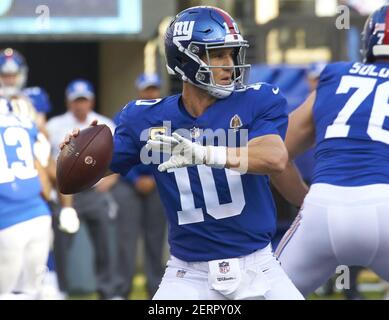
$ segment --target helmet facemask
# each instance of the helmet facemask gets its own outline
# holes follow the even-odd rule
[[[27,66],[19,66],[11,60],[5,64],[2,69],[0,73],[0,94],[6,97],[10,97],[18,94],[25,85],[27,78]],[[5,77],[10,77],[10,75],[14,77],[11,82],[9,79],[5,81]]]
[[[26,84],[28,69],[24,62],[25,61],[16,61],[12,56],[14,53],[12,49],[5,49],[5,56],[10,55],[10,58],[6,58],[0,69],[0,94],[6,97],[10,97],[18,94],[25,85]]]
[[[230,44],[205,44],[205,53],[206,61],[210,62],[211,60],[210,54],[211,50],[224,49],[233,48],[233,60],[234,64],[229,66],[207,64],[204,60],[200,59],[201,63],[196,75],[196,79],[200,86],[208,91],[212,95],[218,98],[223,98],[229,96],[233,91],[244,90],[246,86],[245,82],[246,78],[245,76],[251,65],[245,63],[246,51],[248,45],[246,41],[241,41],[243,42]],[[227,85],[218,84],[214,78],[213,69],[219,69],[217,68],[232,70],[231,84]]]
[[[228,97],[234,91],[244,90],[247,86],[245,82],[247,78],[246,74],[250,68],[250,64],[245,64],[246,54],[246,50],[249,46],[247,41],[243,40],[229,43],[209,43],[191,42],[187,49],[180,45],[181,49],[180,49],[189,59],[193,61],[199,66],[195,76],[196,81],[192,81],[181,74],[184,81],[187,81],[200,88],[207,91],[211,95],[219,99]],[[234,50],[233,58],[235,64],[231,66],[213,65],[207,64],[206,62],[211,60],[209,51],[219,49],[227,49],[232,47]],[[216,84],[212,70],[217,68],[231,69],[232,73],[231,84],[226,85]],[[202,58],[205,56],[206,60],[205,62]]]
[[[26,76],[27,72],[24,70],[15,74],[15,79],[13,83],[9,83],[6,81],[4,81],[4,77],[9,75],[11,74],[0,74],[0,92],[2,96],[9,97],[19,94],[21,90],[24,86],[26,81]]]
[[[250,64],[246,64],[246,49],[249,47],[248,42],[242,39],[242,40],[229,43],[222,43],[218,42],[212,43],[191,42],[187,49],[178,42],[176,44],[181,52],[190,60],[194,62],[199,66],[195,76],[196,81],[192,81],[183,74],[180,69],[170,70],[168,69],[170,74],[175,74],[176,72],[181,75],[182,80],[187,81],[200,88],[207,91],[211,95],[220,99],[230,96],[233,91],[244,90],[247,86],[245,83],[247,71],[251,68]],[[227,49],[232,47],[234,50],[234,66],[215,66],[207,64],[201,57],[206,57],[207,61],[211,61],[210,56],[210,51],[218,49]],[[223,85],[217,84],[214,78],[212,70],[217,68],[232,69],[231,85]]]

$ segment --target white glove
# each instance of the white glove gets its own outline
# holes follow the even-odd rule
[[[59,229],[62,231],[70,234],[75,233],[79,230],[80,224],[80,222],[77,213],[75,209],[71,207],[65,207],[61,209],[59,216]]]
[[[159,165],[157,170],[163,172],[169,169],[193,166],[205,164],[212,167],[219,168],[224,168],[227,156],[226,153],[226,147],[209,146],[205,147],[197,143],[194,143],[174,132],[171,137],[164,135],[156,135],[154,140],[149,139],[146,145],[146,149],[149,150],[171,154],[169,160]]]

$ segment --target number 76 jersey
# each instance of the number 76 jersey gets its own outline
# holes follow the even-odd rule
[[[389,180],[389,63],[379,63],[369,64],[340,62],[328,65],[321,74],[313,110],[313,114],[316,130],[316,144],[315,155],[316,163],[313,176],[313,183],[327,183],[342,186],[358,186],[381,183],[388,184]]]
[[[263,175],[242,174],[226,169],[216,169],[203,165],[176,169],[161,173],[157,170],[158,166],[154,161],[151,166],[169,223],[169,242],[172,255],[185,261],[205,261],[243,256],[265,247],[270,243],[276,226],[276,214],[267,176]],[[121,111],[114,137],[114,153],[111,167],[112,171],[126,175],[131,166],[140,162],[145,163],[143,157],[147,156],[144,146],[148,138],[158,133],[169,135],[174,132],[203,145],[218,145],[231,146],[231,141],[236,142],[236,147],[243,146],[251,139],[262,136],[272,134],[284,137],[287,126],[286,102],[278,89],[266,84],[258,84],[243,92],[234,92],[229,98],[218,100],[197,118],[191,116],[182,104],[181,95],[171,96],[162,100],[138,101],[130,103]],[[218,139],[211,139],[213,133],[218,133]]]

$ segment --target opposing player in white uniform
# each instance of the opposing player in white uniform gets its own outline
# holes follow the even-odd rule
[[[317,90],[308,98],[306,102],[291,114],[286,139],[286,143],[291,160],[315,143],[315,153],[316,163],[309,193],[291,162],[282,174],[272,178],[274,182],[283,195],[293,203],[302,207],[298,216],[284,237],[276,251],[282,266],[299,290],[305,295],[310,293],[326,281],[340,264],[350,266],[356,265],[369,267],[384,279],[389,280],[389,97],[389,7],[385,6],[372,14],[367,20],[363,34],[363,63],[352,63],[344,62],[329,64],[322,72]]]

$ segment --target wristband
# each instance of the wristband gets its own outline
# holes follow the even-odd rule
[[[223,146],[207,146],[206,149],[205,164],[211,167],[221,169],[225,167],[227,160],[227,147]]]

